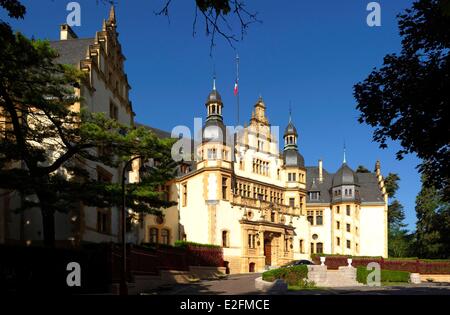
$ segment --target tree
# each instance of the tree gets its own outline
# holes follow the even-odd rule
[[[396,193],[399,187],[398,181],[400,181],[400,177],[395,173],[389,173],[384,180],[386,191],[390,199],[393,199],[388,206],[388,217],[389,231],[395,231],[405,227],[406,226],[403,222],[405,218],[404,209],[403,205],[395,198]]]
[[[406,153],[415,153],[422,161],[418,166],[420,172],[426,175],[427,186],[433,186],[442,191],[445,200],[450,200],[450,113],[448,109],[450,98],[449,88],[450,78],[450,0],[417,0],[412,7],[398,16],[400,33],[402,37],[402,49],[400,53],[385,55],[383,67],[376,69],[363,81],[354,86],[354,96],[357,102],[357,108],[361,113],[358,121],[374,127],[373,139],[380,143],[380,148],[385,148],[389,139],[400,142],[402,149],[397,152],[397,158],[401,160]]]
[[[127,185],[127,206],[138,212],[161,214],[160,209],[174,204],[163,199],[159,187],[174,176],[174,165],[171,159],[171,139],[163,140],[144,128],[133,129],[107,118],[101,113],[96,114],[75,110],[73,104],[82,100],[74,96],[74,88],[80,86],[86,78],[82,73],[72,67],[56,64],[57,53],[44,41],[31,41],[19,33],[14,34],[7,24],[1,22],[0,27],[0,101],[0,117],[4,117],[0,138],[0,189],[20,191],[24,199],[21,210],[39,207],[42,215],[44,243],[49,246],[54,245],[55,231],[54,216],[56,212],[67,212],[81,201],[89,206],[108,207],[122,204],[119,184],[103,182],[85,168],[87,162],[100,162],[113,167],[120,167],[125,160],[137,155],[146,160],[151,158],[159,165],[143,176],[143,182]],[[3,1],[2,6],[12,4]]]
[[[258,12],[250,12],[246,6],[245,1],[241,0],[195,0],[195,9],[193,25],[193,36],[195,36],[198,17],[199,13],[204,20],[205,32],[206,36],[211,36],[210,52],[215,47],[215,38],[217,34],[224,38],[234,49],[234,43],[243,39],[250,25],[257,22],[261,23],[257,16]],[[169,18],[169,8],[172,3],[172,0],[166,0],[165,4],[161,10],[154,13],[157,15],[163,15]],[[240,38],[233,32],[232,23],[233,19],[237,20],[240,26]]]
[[[442,192],[434,187],[428,187],[425,183],[428,181],[422,176],[422,188],[416,199],[417,230],[416,235],[417,244],[416,249],[420,258],[450,258],[450,204],[442,200]]]
[[[365,166],[361,165],[360,164],[356,170],[357,173],[370,173],[370,172]]]
[[[408,233],[405,229],[406,225],[404,222],[405,218],[404,209],[403,205],[395,198],[396,193],[399,187],[400,177],[395,173],[389,173],[384,180],[386,191],[390,199],[394,199],[388,204],[388,248],[389,256],[396,257],[404,257],[409,256],[412,237]]]

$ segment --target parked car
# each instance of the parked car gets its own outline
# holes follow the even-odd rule
[[[309,260],[296,260],[282,266],[283,267],[289,267],[303,265],[314,265],[314,262],[313,262]]]

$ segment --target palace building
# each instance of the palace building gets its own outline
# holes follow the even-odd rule
[[[328,172],[320,160],[316,166],[307,166],[299,150],[299,137],[297,129],[290,117],[283,134],[283,149],[280,153],[278,134],[271,126],[266,115],[266,105],[261,97],[257,100],[249,123],[237,133],[226,128],[223,118],[224,103],[215,85],[205,101],[206,119],[199,141],[195,141],[194,155],[187,149],[177,177],[166,185],[166,197],[178,205],[163,210],[164,216],[144,215],[128,234],[128,241],[134,243],[158,243],[172,245],[178,240],[219,245],[224,248],[224,258],[231,273],[262,271],[269,266],[279,266],[296,259],[310,259],[313,253],[340,254],[387,257],[387,196],[378,161],[374,173],[356,173],[344,160],[341,167],[334,173]],[[76,111],[83,106],[92,112],[102,112],[124,124],[135,125],[132,105],[129,99],[130,86],[124,68],[125,59],[118,36],[116,15],[113,7],[107,20],[103,21],[103,27],[91,38],[79,38],[68,25],[61,25],[60,40],[49,43],[60,55],[58,62],[72,65],[87,73],[87,78],[74,93],[85,101],[73,105]],[[80,206],[65,213],[57,213],[55,219],[57,244],[74,245],[84,242],[120,242],[121,226],[121,211],[115,207],[110,209]],[[42,240],[42,221],[39,209],[18,214],[13,211],[24,202],[18,192],[0,191],[0,243],[14,243],[39,244]],[[93,178],[118,184],[121,176],[121,168],[110,168],[102,164],[85,161],[87,169]],[[127,177],[132,182],[139,181],[139,160],[135,162]],[[191,148],[191,140],[182,139],[186,149]],[[158,136],[171,136],[164,132],[152,128]]]
[[[375,173],[356,173],[344,160],[341,167],[333,174],[324,169],[320,159],[317,166],[307,167],[298,147],[298,133],[291,117],[283,134],[284,148],[280,155],[277,135],[273,133],[266,112],[266,105],[261,97],[256,102],[249,124],[237,134],[235,144],[231,141],[233,134],[227,133],[222,114],[224,105],[215,85],[206,101],[206,121],[203,128],[201,143],[195,146],[196,161],[181,164],[179,176],[168,187],[169,199],[178,202],[177,206],[165,210],[165,217],[146,216],[144,227],[145,242],[170,244],[179,239],[200,243],[223,245],[226,264],[232,273],[261,271],[270,266],[279,266],[296,259],[310,259],[311,254],[318,253],[387,257],[387,196],[378,161],[375,167]]]

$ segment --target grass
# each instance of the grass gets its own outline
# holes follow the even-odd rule
[[[382,283],[408,283],[410,279],[410,272],[391,270],[381,270],[380,273],[381,279],[380,279]],[[367,284],[367,276],[373,272],[370,270],[368,270],[364,267],[357,267],[357,281],[364,284]]]

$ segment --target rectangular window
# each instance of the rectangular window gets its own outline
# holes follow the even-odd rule
[[[184,183],[182,186],[182,205],[183,207],[187,206],[187,199],[188,195],[186,194],[188,194],[187,187],[187,183]]]
[[[294,181],[295,183],[296,179],[296,173],[293,173],[292,176],[292,181]]]
[[[318,254],[322,254],[323,252],[323,243],[317,243],[316,246],[316,253]]]
[[[289,198],[289,206],[291,207],[295,207],[295,198]]]
[[[229,232],[224,230],[223,232],[222,230],[222,247],[226,248],[229,247]]]
[[[109,209],[98,209],[97,212],[97,232],[106,234],[110,233],[110,222],[111,218]]]
[[[350,216],[351,214],[350,205],[346,205],[346,212],[347,216]]]
[[[159,239],[158,240],[158,236],[159,230],[156,228],[150,228],[150,238],[149,236],[150,243],[157,244]]]
[[[305,240],[301,239],[299,245],[299,249],[300,253],[304,253],[304,241]]]
[[[340,238],[338,237],[337,236],[336,241],[337,246],[340,246]]]
[[[346,224],[346,230],[347,232],[351,232],[351,225],[350,224]]]
[[[222,177],[222,199],[224,200],[228,200],[227,195],[227,185],[228,179],[226,177]]]
[[[339,231],[340,227],[340,221],[336,221],[336,229],[338,229]]]
[[[314,243],[311,243],[310,246],[310,253],[313,254],[315,253],[314,248]]]
[[[288,181],[291,182],[292,180],[292,173],[288,173]]]
[[[161,232],[161,243],[167,245],[171,244],[170,243],[170,234],[168,229],[162,229]]]
[[[336,206],[336,213],[339,214],[340,212],[340,206]]]
[[[349,240],[347,240],[347,248],[350,249],[351,249],[351,241]]]
[[[317,211],[316,212],[316,225],[323,225],[323,211],[321,210]]]
[[[110,110],[109,114],[111,119],[118,120],[118,107],[111,102],[110,105]]]

